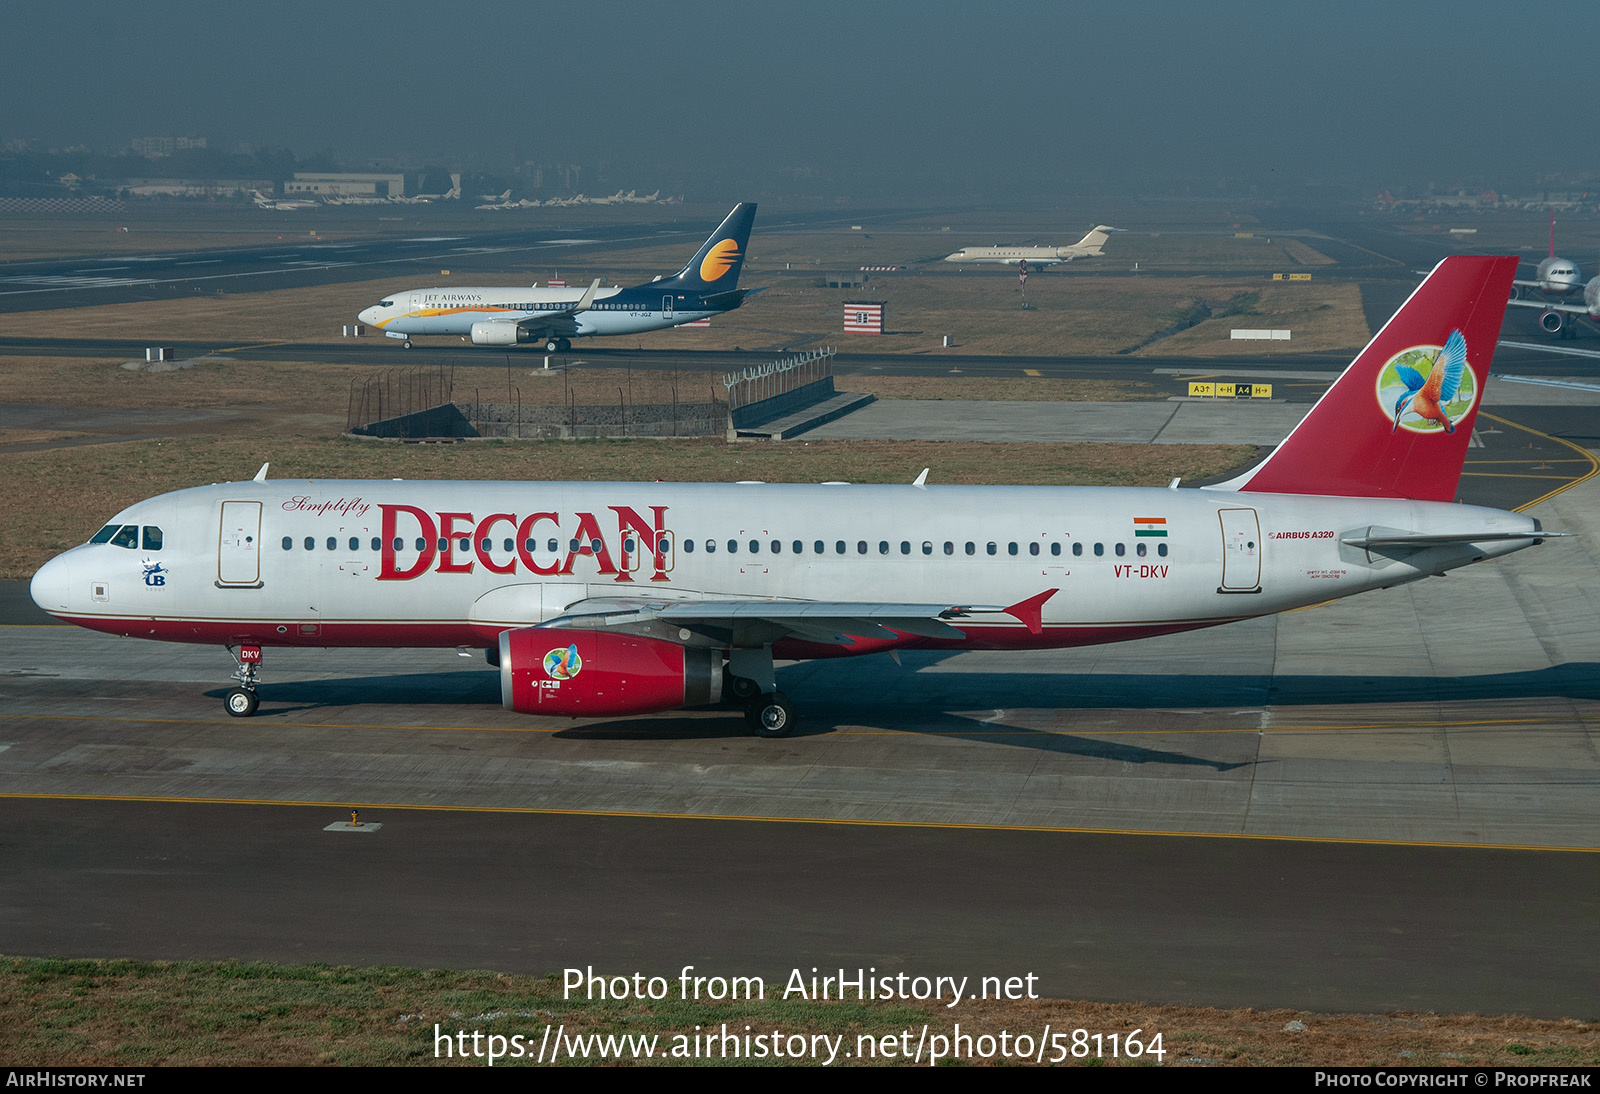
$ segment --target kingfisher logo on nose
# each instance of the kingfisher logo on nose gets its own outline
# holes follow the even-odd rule
[[[732,239],[723,239],[712,247],[701,264],[700,275],[703,281],[712,282],[724,275],[741,257],[738,243]]]

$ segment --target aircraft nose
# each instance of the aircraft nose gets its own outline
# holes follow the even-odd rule
[[[368,325],[375,325],[379,320],[379,310],[376,306],[372,306],[365,309],[359,313],[358,320],[362,323]]]
[[[64,556],[57,556],[44,564],[34,575],[30,584],[30,594],[35,603],[46,612],[59,613],[71,610],[68,601],[71,582],[71,562]]]

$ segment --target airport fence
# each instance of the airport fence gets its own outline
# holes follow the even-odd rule
[[[385,370],[359,384],[351,381],[347,413],[346,432],[356,432],[382,422],[409,417],[452,402],[454,387],[454,367],[446,365],[430,365]]]
[[[670,384],[667,402],[641,402],[630,398],[631,384],[618,387],[616,402],[580,401],[575,393],[567,390],[561,403],[523,401],[522,386],[511,383],[492,389],[458,386],[453,366],[444,365],[390,370],[350,387],[346,431],[355,435],[410,440],[435,440],[486,437],[513,439],[576,439],[610,437],[688,437],[726,434],[729,421],[729,403],[712,387],[704,390],[708,399],[681,398],[678,384]]]
[[[829,398],[835,394],[832,368],[835,351],[833,347],[823,347],[723,375],[722,382],[726,392],[733,425],[738,428],[759,425]]]

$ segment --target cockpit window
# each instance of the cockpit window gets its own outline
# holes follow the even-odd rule
[[[380,302],[380,307],[387,308],[394,306],[394,300],[385,300]]]
[[[156,526],[144,526],[142,534],[144,551],[158,551],[162,550],[163,536],[162,530]]]
[[[104,527],[92,537],[89,543],[94,544],[102,544],[108,542],[118,530],[120,526],[111,524]]]
[[[128,525],[121,527],[109,541],[112,545],[133,550],[138,544],[138,526]]]

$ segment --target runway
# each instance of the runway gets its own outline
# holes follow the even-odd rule
[[[1047,996],[1326,1009],[1516,1012],[1549,1017],[1590,1015],[1600,960],[1599,634],[1595,628],[1600,481],[1589,480],[1534,509],[1548,528],[1578,535],[1436,580],[1187,636],[1085,650],[884,657],[783,666],[778,681],[806,718],[802,735],[778,742],[750,738],[734,712],[698,711],[586,724],[525,718],[500,709],[496,673],[451,651],[268,651],[260,716],[234,722],[219,707],[229,662],[217,649],[137,643],[58,627],[0,626],[0,850],[14,883],[0,890],[0,945],[9,953],[465,965],[544,973],[571,964],[674,974],[683,963],[747,975],[811,964],[1038,974]],[[323,832],[353,808],[383,828],[367,836]]]

